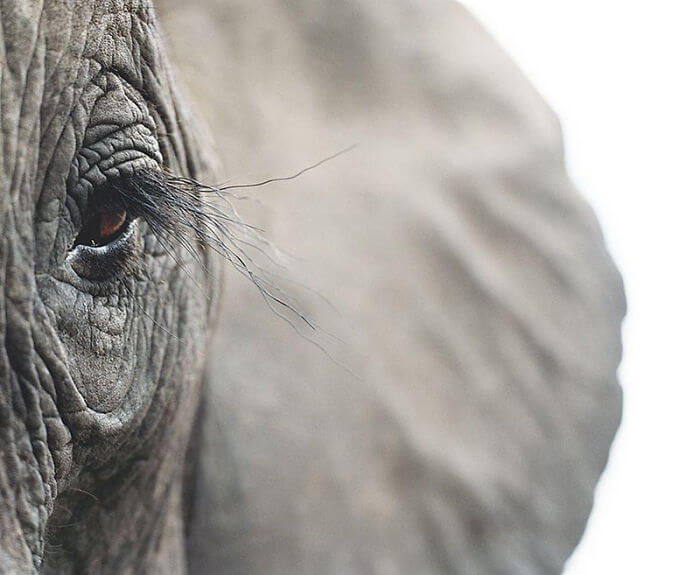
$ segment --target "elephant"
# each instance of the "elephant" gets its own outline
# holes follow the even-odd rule
[[[182,0],[4,0],[0,5],[0,214],[3,230],[0,253],[0,573],[519,574],[560,574],[583,532],[620,418],[622,397],[617,378],[625,303],[623,284],[593,213],[567,176],[559,121],[532,86],[466,9],[452,1]]]

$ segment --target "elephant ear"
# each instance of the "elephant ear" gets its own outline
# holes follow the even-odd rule
[[[621,353],[620,326],[625,306],[621,281],[605,247],[596,219],[566,177],[558,122],[527,81],[469,14],[454,1],[432,0],[318,2],[314,0],[208,0],[169,2],[162,16],[175,59],[197,106],[213,128],[228,178],[236,183],[291,173],[338,149],[357,142],[355,150],[290,182],[259,188],[251,201],[238,203],[243,215],[292,256],[278,275],[269,263],[270,275],[307,316],[342,342],[315,331],[309,335],[325,354],[272,313],[256,288],[231,269],[224,291],[217,336],[212,343],[208,385],[194,453],[198,454],[188,535],[190,568],[196,573],[409,573],[558,574],[582,533],[620,416],[621,393],[615,376]]]

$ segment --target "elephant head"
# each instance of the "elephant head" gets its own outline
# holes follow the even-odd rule
[[[274,176],[357,141],[356,152],[307,178],[295,194],[270,190],[266,225],[275,243],[302,251],[294,263],[303,282],[331,298],[338,311],[287,277],[272,294],[235,250],[237,217],[208,203],[214,158],[179,98],[149,0],[6,0],[0,3],[0,436],[0,573],[23,573],[379,573],[558,574],[581,535],[621,412],[616,375],[625,298],[594,217],[566,177],[557,119],[484,31],[453,1],[163,0],[160,7],[171,49],[198,107],[216,129],[217,148],[240,165]],[[341,344],[320,342],[332,361],[265,308],[284,291],[326,327],[342,315]],[[238,267],[254,282],[232,275],[220,289],[225,273]],[[220,269],[220,255],[234,264]]]
[[[178,98],[160,42],[153,9],[149,2],[49,2],[14,0],[2,3],[0,18],[1,104],[0,217],[2,222],[0,324],[0,573],[28,573],[41,569],[71,572],[107,572],[137,564],[150,573],[159,565],[180,566],[183,545],[170,535],[179,533],[183,464],[198,400],[217,274],[207,242],[195,237],[171,241],[197,225],[197,193],[174,192],[173,176],[201,178],[207,169],[189,118]]]

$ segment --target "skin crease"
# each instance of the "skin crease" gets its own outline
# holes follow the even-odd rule
[[[184,456],[200,391],[209,318],[217,278],[213,264],[207,275],[182,248],[176,260],[161,251],[144,222],[137,222],[128,246],[138,258],[139,275],[120,274],[120,262],[105,252],[94,265],[114,267],[117,272],[104,280],[88,281],[77,272],[80,254],[67,257],[90,194],[107,179],[117,179],[142,170],[169,169],[186,177],[206,177],[206,168],[185,112],[173,89],[169,68],[161,49],[153,9],[147,2],[8,2],[2,3],[2,153],[0,208],[4,230],[0,255],[3,285],[0,408],[0,573],[75,573],[184,572],[181,514],[181,497]],[[108,236],[122,217],[115,223],[103,221]]]
[[[558,121],[488,35],[454,2],[427,0],[321,2],[308,0],[162,0],[155,9],[147,0],[6,0],[0,3],[0,404],[0,573],[389,574],[399,573],[558,574],[581,536],[619,419],[622,400],[616,379],[625,293],[594,218],[567,178]],[[244,234],[238,219],[225,220],[231,232],[208,238],[196,199],[213,191],[191,182],[222,182],[219,173],[285,176],[357,141],[358,148],[285,187],[264,187],[265,211],[252,202],[245,208],[276,244],[295,250],[293,277],[274,277],[287,296],[337,340],[291,316],[302,338],[275,315],[255,284],[241,277],[236,242]],[[172,57],[184,87],[215,134],[211,143],[180,100],[168,59]],[[179,224],[162,223],[133,198],[177,204],[182,196]],[[114,209],[96,199],[109,192],[119,199]],[[230,162],[222,171],[211,149]],[[249,249],[271,251],[259,242]]]

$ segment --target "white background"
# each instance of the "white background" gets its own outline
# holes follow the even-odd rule
[[[463,0],[518,63],[562,119],[571,176],[599,215],[611,251],[625,278],[629,310],[624,329],[625,354],[620,375],[625,394],[624,419],[607,470],[597,492],[596,505],[583,541],[567,566],[566,575],[700,574],[700,494],[700,383],[698,322],[700,318],[700,221],[700,3],[696,0],[635,1],[613,0]]]

